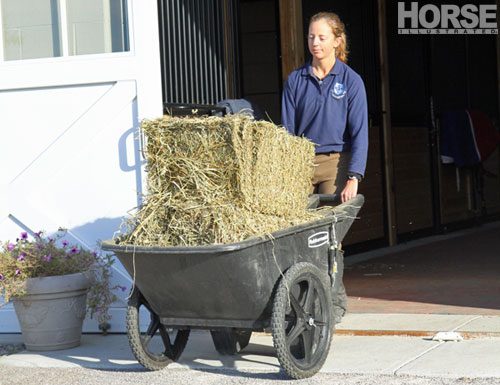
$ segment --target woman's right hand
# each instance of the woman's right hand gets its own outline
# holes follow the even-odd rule
[[[341,202],[343,203],[353,198],[357,195],[358,187],[358,179],[348,179],[344,188],[341,193]]]

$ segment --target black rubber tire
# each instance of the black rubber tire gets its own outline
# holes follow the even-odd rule
[[[252,332],[253,331],[246,329],[242,329],[229,328],[225,329],[211,330],[211,334],[212,338],[215,348],[219,354],[224,355],[233,355],[237,354],[248,345]]]
[[[175,329],[170,333],[176,333],[173,344],[166,326],[160,323],[158,315],[152,310],[147,302],[138,289],[135,287],[128,301],[127,315],[126,319],[127,325],[127,334],[130,346],[137,361],[149,370],[161,370],[173,362],[177,361],[185,348],[189,337],[190,329],[183,330]],[[150,321],[146,332],[141,333],[140,316],[140,312],[141,306],[150,313]],[[147,348],[154,339],[162,344],[157,343],[163,351],[154,352]]]
[[[333,322],[331,306],[332,302],[328,276],[317,267],[309,263],[302,262],[296,264],[289,268],[280,281],[274,298],[271,322],[273,341],[279,362],[288,375],[295,379],[311,377],[321,369],[328,355],[331,343]]]

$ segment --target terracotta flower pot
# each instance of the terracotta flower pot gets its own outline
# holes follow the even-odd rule
[[[90,283],[87,277],[82,273],[66,275],[27,279],[27,294],[14,299],[14,308],[20,324],[24,342],[28,350],[34,350],[43,351],[65,349],[80,345],[83,321],[86,314],[86,297]]]

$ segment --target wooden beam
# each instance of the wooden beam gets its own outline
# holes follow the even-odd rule
[[[223,4],[222,10],[223,22],[224,54],[224,58],[226,70],[226,95],[228,99],[234,99],[239,97],[239,91],[237,75],[237,47],[235,39],[234,24],[236,22],[234,8],[234,0],[223,0],[222,4]]]
[[[304,64],[304,36],[302,10],[302,0],[279,0],[281,53],[282,74],[284,81],[293,70]]]
[[[498,104],[498,112],[497,119],[498,117],[497,123],[500,124],[500,37],[498,33],[496,36],[496,41],[497,63],[497,82]],[[500,0],[497,0],[497,14],[496,12],[497,29],[500,25]],[[500,155],[498,158],[498,175],[500,175]],[[500,196],[500,191],[499,194]]]
[[[496,36],[496,41],[497,63],[497,82],[498,102],[498,117],[500,120],[500,36],[498,33]],[[500,25],[500,0],[497,0],[497,14],[496,12],[497,29]]]
[[[383,145],[384,152],[383,154],[384,176],[384,187],[386,199],[387,234],[388,240],[390,246],[395,245],[397,241],[397,223],[395,203],[393,158],[392,147],[392,137],[391,116],[390,103],[389,80],[389,74],[387,45],[386,0],[378,0],[379,55],[380,67],[381,98]]]

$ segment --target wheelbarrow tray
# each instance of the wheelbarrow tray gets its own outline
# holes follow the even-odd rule
[[[282,274],[291,266],[299,262],[310,262],[325,272],[330,270],[328,254],[331,246],[342,241],[364,201],[363,195],[359,195],[347,203],[332,207],[331,212],[321,219],[275,232],[268,236],[250,238],[241,242],[229,244],[188,247],[147,247],[116,244],[112,241],[103,242],[102,249],[115,253],[152,309],[159,317],[162,324],[178,328],[208,328],[229,327],[259,330],[268,326],[272,307],[273,294]]]

